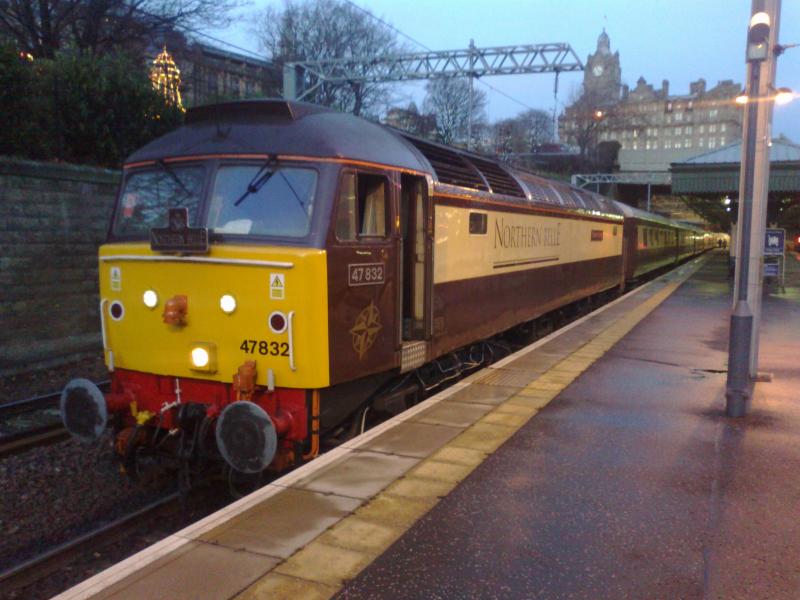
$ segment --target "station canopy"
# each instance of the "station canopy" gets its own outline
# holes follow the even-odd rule
[[[672,181],[672,194],[677,195],[712,196],[738,194],[742,144],[740,140],[724,147],[695,156],[683,161],[671,163]],[[800,145],[794,144],[784,138],[773,139],[770,149],[770,167],[769,192],[792,195],[800,194]]]

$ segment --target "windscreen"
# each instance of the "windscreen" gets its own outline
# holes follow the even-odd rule
[[[217,171],[212,192],[208,217],[208,228],[212,233],[260,236],[303,237],[309,233],[317,178],[315,169],[257,165],[223,165]]]
[[[201,166],[183,166],[175,167],[165,165],[160,169],[135,172],[127,177],[121,194],[113,228],[114,235],[147,237],[153,227],[167,227],[168,208],[187,207],[189,214],[189,224],[195,227],[198,223],[205,169]]]

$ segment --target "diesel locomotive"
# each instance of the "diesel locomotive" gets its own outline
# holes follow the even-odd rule
[[[320,437],[370,409],[393,413],[411,404],[450,373],[488,362],[492,348],[480,342],[572,303],[620,288],[646,273],[705,250],[713,241],[704,232],[615,202],[593,193],[511,168],[482,156],[437,144],[330,109],[282,100],[255,100],[204,106],[188,111],[185,125],[140,149],[127,159],[106,243],[99,249],[100,321],[105,360],[111,375],[110,390],[104,394],[87,380],[73,380],[64,388],[60,406],[65,427],[80,440],[94,441],[112,426],[115,449],[129,472],[136,472],[144,456],[161,456],[193,469],[215,460],[241,474],[284,469],[312,458],[320,451]]]

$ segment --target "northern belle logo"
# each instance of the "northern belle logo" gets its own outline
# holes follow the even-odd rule
[[[561,223],[535,224],[519,224],[512,221],[507,221],[502,217],[498,217],[495,221],[494,234],[494,247],[500,260],[494,261],[493,266],[495,270],[521,267],[544,263],[553,263],[559,261],[559,254],[561,227]]]
[[[502,217],[495,220],[494,248],[523,248],[556,247],[560,246],[560,222],[553,225],[526,225],[508,224]]]

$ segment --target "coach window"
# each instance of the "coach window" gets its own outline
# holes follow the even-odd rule
[[[360,238],[379,237],[385,237],[387,229],[387,196],[388,188],[386,176],[364,173],[346,172],[342,178],[336,215],[336,238],[341,241],[354,241]]]
[[[470,212],[469,215],[469,233],[479,235],[487,233],[488,227],[488,217],[486,213]]]

